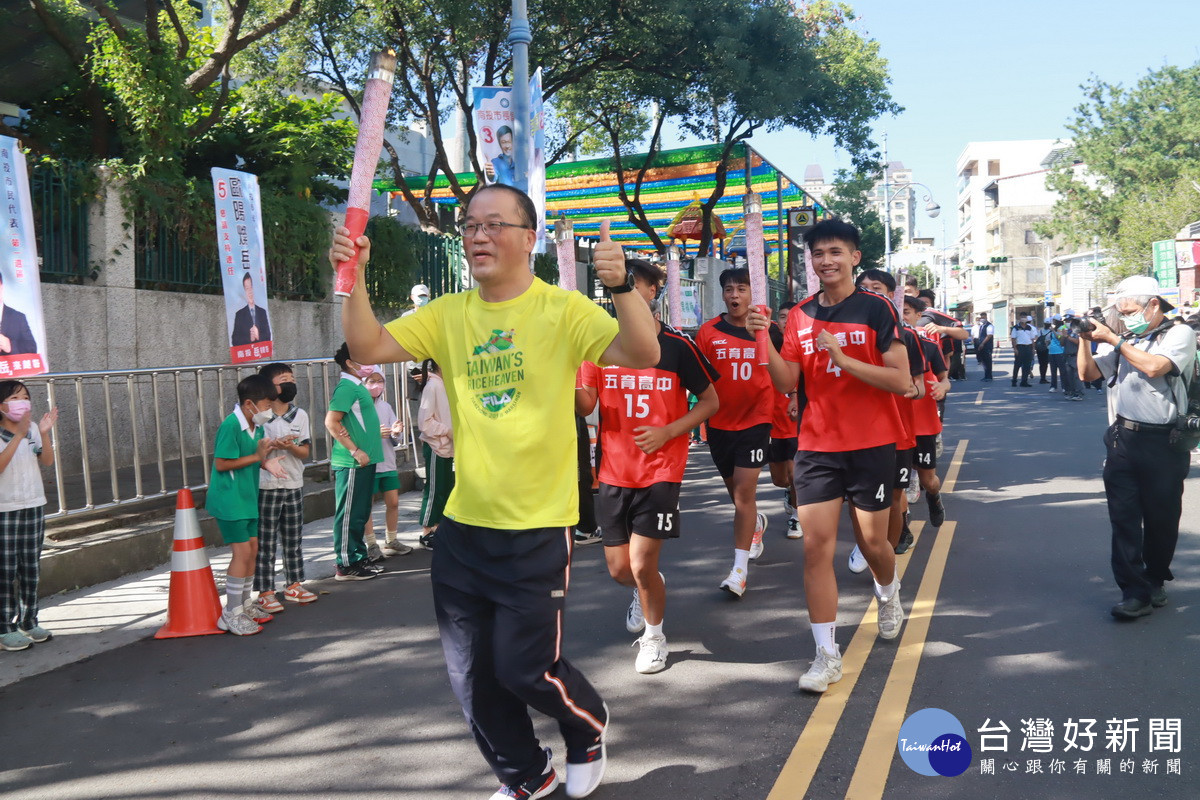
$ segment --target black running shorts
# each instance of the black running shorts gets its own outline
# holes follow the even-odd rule
[[[915,464],[917,469],[937,469],[936,444],[936,435],[919,436],[916,437],[915,459]]]
[[[896,450],[896,460],[895,489],[904,489],[908,487],[914,466],[914,457],[915,449]]]
[[[729,431],[708,427],[708,444],[713,461],[722,477],[729,478],[734,474],[735,467],[761,469],[766,462],[767,450],[769,442],[770,423],[765,423],[742,430]]]
[[[597,522],[601,529],[602,541],[605,546],[618,546],[628,544],[632,533],[656,539],[677,538],[680,534],[680,516],[678,504],[681,483],[660,482],[644,488],[631,488],[600,484],[596,507]]]
[[[793,460],[796,454],[798,445],[798,437],[788,437],[786,438],[771,438],[768,447],[768,462],[774,464]]]
[[[895,443],[870,448],[841,452],[799,451],[795,460],[794,479],[797,506],[809,505],[845,497],[857,508],[868,511],[879,511],[891,507],[897,462]]]

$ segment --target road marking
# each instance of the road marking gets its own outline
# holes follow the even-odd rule
[[[975,405],[981,405],[983,400],[984,395],[984,391],[980,390],[978,393],[976,398],[974,402]]]
[[[952,493],[955,486],[963,463],[969,440],[963,439],[959,441],[952,459],[951,464],[942,483],[941,489],[941,493]]]
[[[856,630],[851,642],[842,655],[843,678],[821,696],[782,769],[766,800],[794,800],[805,797],[821,760],[831,740],[864,665],[877,639],[876,609],[877,601],[873,596]],[[920,542],[924,521],[915,521],[910,525],[915,540],[909,550],[910,554]],[[909,558],[897,559],[896,575],[902,578],[908,564],[913,560]]]
[[[897,750],[898,733],[905,717],[930,624],[956,526],[955,522],[947,521],[939,530],[897,652],[846,794],[846,798],[883,797],[888,775]]]

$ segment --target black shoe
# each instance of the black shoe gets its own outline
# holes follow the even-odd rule
[[[1020,386],[1026,388],[1031,388],[1031,384],[1027,382],[1022,382],[1021,381]]]
[[[503,786],[493,797],[510,797],[516,800],[534,800],[548,796],[559,786],[559,779],[552,766],[550,748],[544,748],[547,759],[546,767],[540,775],[533,777],[518,785]]]
[[[419,536],[418,541],[421,546],[426,549],[432,550],[434,545],[434,538],[435,532],[432,532]]]
[[[1150,599],[1151,605],[1155,608],[1160,608],[1166,606],[1168,603],[1168,596],[1164,586],[1159,585],[1152,590]]]
[[[938,528],[942,525],[945,519],[945,510],[940,495],[941,494],[933,495],[927,493],[926,498],[929,511],[929,521],[932,527]]]
[[[1012,388],[1016,388],[1017,384],[1015,380],[1011,382],[1011,386]]]
[[[377,576],[376,572],[366,568],[365,562],[356,562],[356,563],[344,566],[337,566],[335,574],[335,580],[340,581],[351,581],[368,580]]]
[[[894,553],[897,555],[901,555],[906,553],[910,549],[914,542],[914,535],[909,531],[906,530],[902,532],[898,543],[894,549]]]
[[[1111,610],[1111,614],[1118,619],[1131,620],[1140,617],[1148,615],[1152,612],[1152,607],[1150,602],[1137,598],[1128,598],[1117,604]]]
[[[1038,382],[1041,384],[1046,384],[1050,383],[1050,381],[1044,378],[1043,378]]]

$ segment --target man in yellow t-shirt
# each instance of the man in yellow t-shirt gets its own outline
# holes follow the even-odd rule
[[[574,525],[578,519],[573,401],[576,368],[585,360],[640,369],[658,362],[657,327],[644,300],[630,291],[621,246],[609,239],[606,221],[594,257],[597,275],[613,295],[616,321],[583,295],[548,285],[531,275],[528,264],[536,239],[537,214],[530,198],[516,188],[495,184],[476,191],[460,230],[477,289],[440,297],[412,314],[380,326],[373,313],[362,277],[371,252],[367,238],[359,238],[358,283],[342,307],[343,329],[353,357],[371,363],[433,359],[441,368],[450,403],[455,436],[456,483],[438,529],[431,570],[436,612],[451,682],[480,749],[502,785],[495,797],[544,797],[559,784],[547,749],[540,748],[527,709],[534,706],[558,721],[566,746],[566,788],[568,797],[585,797],[597,787],[604,773],[607,708],[586,678],[561,655],[561,632]],[[329,257],[334,266],[350,257],[351,243],[344,228],[337,231]]]

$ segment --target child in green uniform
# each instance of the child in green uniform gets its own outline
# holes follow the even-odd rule
[[[216,520],[224,542],[231,546],[232,556],[226,575],[227,604],[217,624],[222,629],[238,635],[253,635],[261,630],[260,622],[269,621],[271,616],[249,603],[257,554],[259,513],[258,498],[260,466],[277,469],[264,457],[276,447],[276,441],[264,436],[262,427],[273,417],[272,402],[278,395],[272,380],[259,375],[250,375],[237,385],[238,405],[219,427],[216,437],[213,463],[205,507]]]
[[[364,365],[352,360],[344,342],[333,357],[342,372],[329,404],[325,424],[334,441],[331,457],[331,464],[335,485],[334,546],[337,565],[335,579],[341,581],[371,579],[383,568],[369,563],[363,533],[370,514],[376,466],[384,459],[379,420],[372,397],[362,381],[375,369],[370,365]]]

